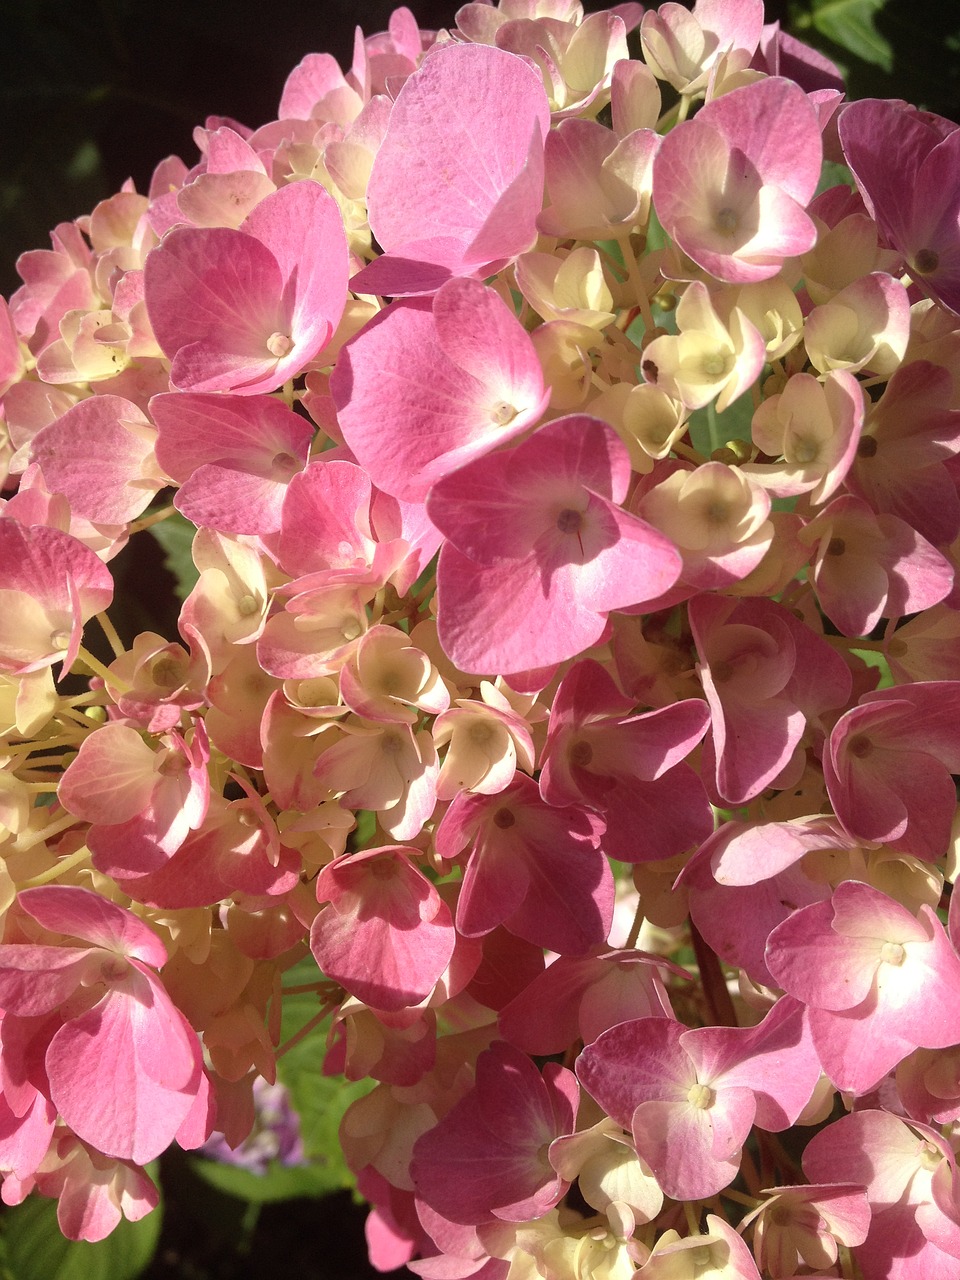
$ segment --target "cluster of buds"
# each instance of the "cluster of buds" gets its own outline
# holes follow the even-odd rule
[[[373,1263],[443,1280],[655,1280],[816,1276],[951,1280],[960,1270],[960,910],[953,910],[960,747],[960,127],[895,101],[845,102],[836,68],[764,20],[762,0],[618,7],[585,17],[577,0],[467,2],[449,31],[425,32],[400,8],[384,34],[358,39],[347,74],[326,54],[309,55],[288,77],[276,119],[255,130],[218,118],[196,131],[198,163],[165,159],[144,196],[129,185],[19,261],[23,285],[0,310],[0,721],[0,1166],[3,1200],[56,1196],[65,1235],[95,1241],[157,1202],[145,1165],[170,1146],[239,1149],[255,1127],[258,1094],[276,1079],[285,974],[315,961],[317,1070],[371,1084],[341,1124],[341,1148],[371,1209],[368,1236]],[[114,555],[166,517],[193,525],[196,580],[180,611],[178,640],[143,632],[125,649],[108,617]]]

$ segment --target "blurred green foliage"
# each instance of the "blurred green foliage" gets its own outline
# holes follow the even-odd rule
[[[63,1237],[57,1225],[57,1205],[55,1201],[31,1197],[16,1208],[5,1208],[0,1235],[0,1274],[4,1280],[136,1280],[153,1258],[160,1235],[163,1218],[162,1202],[157,1209],[135,1223],[122,1218],[117,1227],[105,1240],[95,1243],[70,1241]],[[157,1182],[158,1166],[155,1161],[146,1171]]]

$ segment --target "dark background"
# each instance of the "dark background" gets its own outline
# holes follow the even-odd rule
[[[8,295],[19,283],[14,264],[19,252],[49,246],[47,233],[56,223],[88,212],[130,177],[143,192],[158,161],[175,152],[191,166],[197,158],[191,130],[211,114],[231,117],[253,128],[274,118],[287,74],[306,53],[327,51],[348,68],[357,23],[369,34],[385,29],[393,4],[380,0],[155,0],[0,0],[0,294]],[[160,1249],[147,1275],[151,1280],[239,1280],[292,1274],[304,1280],[358,1280],[375,1274],[366,1263],[362,1232],[363,1213],[345,1193],[322,1202],[298,1201],[265,1209],[254,1227],[241,1202],[214,1202],[170,1155],[165,1161],[166,1212]],[[899,97],[960,120],[960,4],[901,0],[857,0],[891,50],[885,65],[855,56],[823,36],[814,19],[826,0],[768,0],[765,12],[845,65],[851,96]],[[410,0],[409,6],[424,29],[453,23],[453,0]],[[156,584],[163,570],[157,566],[132,565],[133,577]],[[137,620],[133,630],[149,624],[173,634],[157,617]],[[608,6],[587,0],[590,11]]]

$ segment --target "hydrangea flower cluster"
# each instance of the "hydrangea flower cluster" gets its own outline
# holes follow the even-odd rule
[[[711,0],[584,14],[577,0],[467,2],[449,31],[427,32],[401,7],[384,34],[358,39],[347,74],[326,54],[308,56],[288,77],[276,119],[255,130],[218,118],[196,131],[198,161],[163,160],[146,195],[128,185],[19,261],[23,286],[0,309],[0,454],[8,483],[0,514],[0,1009],[0,1167],[4,1202],[55,1196],[65,1235],[95,1241],[157,1202],[146,1164],[170,1146],[242,1145],[255,1125],[255,1098],[276,1075],[285,974],[311,953],[316,963],[318,1070],[372,1086],[344,1115],[342,1149],[368,1202],[371,1259],[434,1280],[662,1280],[816,1276],[953,1280],[960,1270],[960,909],[955,911],[960,757],[960,127],[896,101],[846,102],[834,67],[764,20],[761,0]],[[173,510],[194,527],[195,585],[181,607],[177,640],[144,632],[125,650],[109,620],[113,556]]]

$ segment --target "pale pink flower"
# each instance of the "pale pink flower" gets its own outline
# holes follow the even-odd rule
[[[644,13],[640,28],[641,44],[646,63],[658,78],[666,80],[679,92],[692,95],[704,90],[710,72],[721,58],[725,58],[730,71],[746,68],[757,49],[763,26],[763,6],[759,0],[697,0],[691,10],[669,1]]]
[[[653,163],[653,204],[665,230],[683,251],[715,278],[734,283],[763,280],[778,274],[784,261],[808,251],[816,241],[817,230],[805,210],[816,190],[822,159],[820,128],[815,109],[798,85],[779,77],[769,77],[712,100],[694,118],[679,125],[664,137]]]
[[[879,1110],[862,1110],[843,1116],[813,1137],[803,1154],[803,1172],[815,1183],[843,1180],[864,1185],[872,1213],[867,1239],[855,1249],[854,1255],[864,1275],[899,1280],[954,1280],[960,1255],[960,1234],[956,1204],[956,1171],[954,1155],[940,1134],[931,1128]]]
[[[811,1032],[823,1069],[837,1088],[857,1094],[867,1093],[902,1059],[918,1047],[943,1048],[960,1042],[960,961],[935,913],[927,905],[920,906],[919,919],[902,905],[865,883],[849,880],[838,885],[830,900],[797,910],[771,933],[766,950],[766,962],[779,986],[807,1004]]]
[[[845,479],[846,487],[878,512],[897,515],[937,547],[953,541],[960,532],[960,496],[946,462],[960,451],[960,412],[954,406],[953,376],[947,369],[922,359],[902,365],[891,377],[879,401],[869,407],[857,451]]]
[[[112,1159],[101,1155],[93,1143],[83,1142],[73,1134],[65,1131],[55,1140],[33,1179],[40,1194],[57,1199],[57,1224],[66,1239],[94,1243],[106,1238],[123,1218],[136,1223],[159,1204],[159,1192],[147,1173],[131,1161]],[[14,1178],[4,1180],[4,1194],[10,1196],[6,1203],[15,1203]]]
[[[871,1211],[863,1188],[854,1183],[807,1186],[781,1186],[764,1192],[768,1197],[756,1212],[747,1215],[741,1224],[741,1230],[752,1221],[754,1234],[754,1252],[758,1265],[777,1279],[794,1276],[799,1266],[824,1269],[837,1264],[838,1243],[850,1247],[862,1244],[867,1235],[871,1218]]]
[[[433,51],[404,85],[395,101],[385,136],[376,157],[366,193],[370,226],[384,254],[351,282],[355,291],[391,295],[432,292],[451,276],[490,276],[534,243],[543,190],[543,146],[549,123],[549,107],[539,74],[517,55],[484,45],[449,44]]]
[[[139,875],[158,868],[181,846],[189,831],[202,825],[211,791],[206,766],[209,750],[202,721],[197,721],[189,742],[175,731],[168,732],[151,748],[136,729],[124,723],[108,722],[89,735],[60,779],[56,793],[65,810],[90,825],[87,837],[96,865],[108,874]]]
[[[12,943],[0,946],[0,1002],[8,1017],[35,1018],[55,1014],[44,1058],[51,1099],[70,1128],[98,1152],[142,1164],[154,1158],[172,1142],[193,1108],[203,1078],[200,1042],[154,972],[165,965],[168,953],[154,932],[132,913],[84,888],[46,886],[20,891],[19,906],[49,931],[81,940],[79,945]]]
[[[184,228],[172,230],[148,257],[145,266],[146,305],[157,340],[171,362],[171,383],[179,389],[201,392],[230,390],[246,396],[271,391],[302,371],[328,342],[343,310],[347,283],[347,251],[341,216],[334,200],[318,182],[294,182],[263,199],[238,228]]]
[[[577,1062],[578,1079],[614,1120],[633,1133],[638,1154],[648,1163],[665,1194],[677,1200],[701,1199],[715,1194],[732,1181],[739,1169],[741,1149],[754,1124],[773,1133],[791,1127],[807,1102],[821,1073],[800,1002],[786,996],[776,1003],[761,1023],[752,1028],[706,1027],[690,1029],[668,1017],[645,1018],[613,1026],[584,1049]]]
[[[41,525],[27,527],[10,515],[0,519],[0,671],[20,675],[32,673],[62,660],[64,673],[68,672],[77,654],[85,621],[109,607],[113,594],[113,580],[107,568],[89,548],[69,534]]]
[[[674,1229],[669,1229],[660,1236],[646,1262],[634,1274],[637,1280],[678,1280],[686,1276],[720,1277],[724,1280],[759,1280],[759,1273],[747,1247],[738,1233],[722,1218],[713,1214],[706,1214],[707,1232],[681,1238]]]

